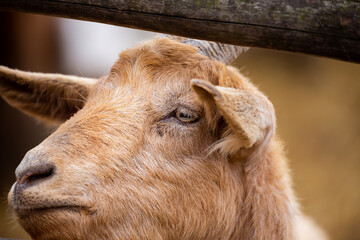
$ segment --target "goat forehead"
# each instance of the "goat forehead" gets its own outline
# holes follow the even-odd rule
[[[108,77],[100,82],[104,85],[111,84],[115,85],[128,83],[133,84],[137,84],[142,87],[145,84],[151,84],[155,81],[165,81],[169,79],[177,78],[179,80],[188,80],[192,78],[199,78],[207,81],[207,79],[216,84],[216,81],[213,81],[217,74],[213,74],[222,70],[224,65],[217,61],[213,61],[202,55],[194,48],[188,45],[165,41],[153,41],[153,44],[140,45],[131,49],[125,51],[121,53],[119,58],[115,64],[114,64]]]
[[[197,110],[199,109],[197,100],[190,86],[190,80],[196,78],[206,80],[216,84],[219,80],[219,77],[223,75],[224,65],[214,61],[209,60],[202,56],[200,57],[196,51],[189,52],[186,59],[182,51],[176,51],[171,54],[165,54],[163,48],[160,52],[153,49],[135,49],[126,51],[121,54],[119,59],[112,68],[109,75],[99,80],[96,86],[90,95],[90,99],[95,99],[95,102],[108,102],[109,107],[116,106],[120,106],[126,102],[135,103],[134,98],[140,99],[139,103],[148,108],[149,105],[161,109],[165,106],[171,107],[181,102],[186,103]],[[171,51],[172,46],[164,46]]]
[[[197,112],[201,111],[201,107],[190,85],[191,76],[188,74],[170,73],[172,74],[164,73],[166,74],[158,74],[156,80],[150,79],[145,79],[140,83],[133,75],[129,81],[123,81],[117,78],[117,83],[114,84],[114,79],[119,77],[115,75],[102,78],[92,91],[87,102],[82,111],[75,117],[83,122],[91,122],[95,119],[99,119],[98,123],[114,121],[119,122],[127,121],[130,122],[144,118],[161,116],[181,105],[189,108]]]
[[[112,98],[116,98],[119,100],[123,100],[130,96],[141,96],[145,99],[142,99],[144,103],[148,100],[144,98],[157,95],[161,98],[162,95],[166,98],[171,95],[172,99],[177,98],[183,98],[192,94],[193,92],[190,86],[190,80],[194,78],[200,78],[206,80],[207,78],[206,73],[202,72],[202,76],[199,76],[198,71],[194,70],[194,66],[187,68],[176,66],[167,65],[165,66],[159,66],[155,68],[151,67],[149,69],[143,68],[139,68],[139,66],[131,66],[130,69],[113,69],[109,75],[100,79],[90,95],[99,99],[108,100]]]

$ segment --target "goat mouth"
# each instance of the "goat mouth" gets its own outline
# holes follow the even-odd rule
[[[20,208],[14,209],[16,213],[17,216],[21,218],[28,218],[34,216],[42,215],[42,214],[58,212],[64,211],[69,212],[90,212],[89,208],[88,207],[80,206],[53,206],[49,207],[29,208]]]

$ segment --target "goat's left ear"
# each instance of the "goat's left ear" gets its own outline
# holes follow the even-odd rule
[[[89,89],[96,83],[96,79],[83,78],[58,74],[47,74],[26,72],[18,70],[14,70],[0,65],[0,94],[9,104],[34,117],[51,124],[58,124],[63,122],[72,116],[77,111],[82,108],[89,92]]]
[[[275,127],[275,116],[273,107],[269,100],[266,97],[256,90],[242,90],[231,88],[215,86],[208,82],[203,80],[193,79],[191,82],[191,86],[200,99],[210,108],[217,107],[220,113],[226,121],[238,140],[236,144],[238,148],[251,148],[255,144],[265,140],[268,133],[272,133]]]

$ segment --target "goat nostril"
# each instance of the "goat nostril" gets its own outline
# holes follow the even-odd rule
[[[53,171],[48,171],[50,172],[42,173],[36,173],[33,175],[28,176],[25,182],[32,182],[39,179],[45,178],[51,176],[52,172]]]
[[[51,165],[39,165],[41,166],[32,167],[26,170],[17,178],[17,182],[19,186],[22,185],[31,183],[40,182],[40,180],[44,180],[48,178],[54,174],[54,167]]]

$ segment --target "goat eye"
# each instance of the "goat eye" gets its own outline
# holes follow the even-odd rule
[[[176,118],[180,121],[184,123],[193,123],[197,121],[198,120],[198,116],[192,113],[186,112],[188,111],[180,110],[176,112]]]

